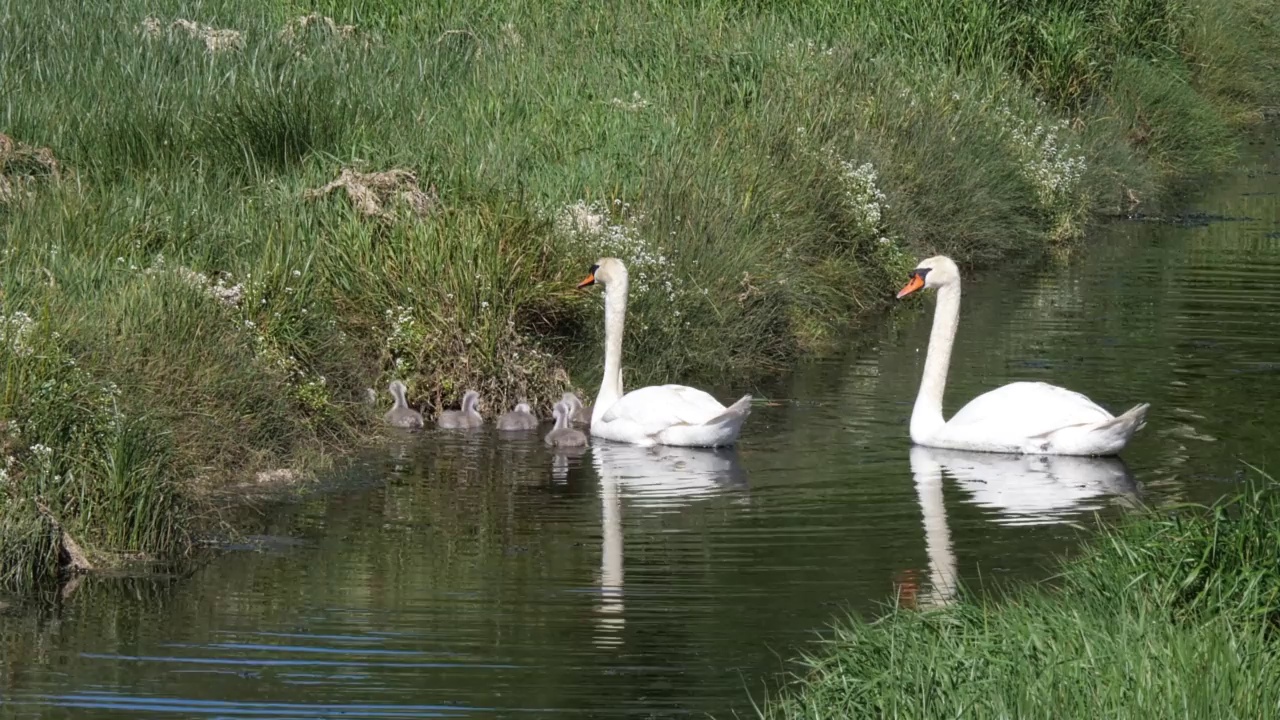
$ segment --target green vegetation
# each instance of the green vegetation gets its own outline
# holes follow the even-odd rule
[[[897,609],[874,623],[855,621],[842,628],[819,655],[809,658],[803,681],[765,711],[770,718],[920,717],[1190,718],[1199,717],[1245,718],[1273,716],[1280,705],[1280,653],[1274,635],[1280,615],[1280,570],[1274,549],[1280,540],[1280,488],[1269,477],[1239,497],[1210,508],[1184,508],[1162,515],[1154,514],[1104,532],[1049,585],[1019,589],[1005,598],[984,600],[964,597],[950,607],[927,611]]]
[[[1277,6],[1262,0],[1159,0],[839,3],[643,2],[614,6],[583,2],[418,3],[356,0],[79,3],[0,0],[0,283],[0,420],[4,420],[0,496],[0,583],[24,587],[58,571],[62,529],[100,563],[122,557],[161,558],[186,548],[211,494],[259,470],[308,468],[364,438],[376,425],[363,391],[403,377],[412,402],[430,412],[476,386],[492,412],[523,396],[542,408],[566,386],[593,387],[602,337],[598,298],[570,290],[598,254],[622,256],[633,270],[628,382],[724,374],[746,380],[834,342],[851,318],[878,308],[916,255],[940,250],[973,265],[1079,237],[1096,215],[1152,204],[1178,183],[1221,169],[1234,158],[1236,131],[1276,97]],[[310,10],[333,18],[298,22]]]

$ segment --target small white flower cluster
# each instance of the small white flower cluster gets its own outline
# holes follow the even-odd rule
[[[302,383],[296,390],[296,397],[313,410],[319,411],[327,407],[330,399],[326,376],[316,375]]]
[[[643,99],[638,91],[633,91],[631,100],[628,101],[615,97],[610,101],[609,105],[628,111],[633,112],[641,110],[651,105],[648,100]]]
[[[806,39],[802,41],[791,41],[785,46],[787,55],[794,58],[821,57],[830,57],[835,54],[835,50],[834,46],[825,46],[810,39]]]
[[[889,207],[886,197],[877,185],[878,174],[871,162],[859,165],[847,160],[839,160],[840,176],[847,204],[856,217],[859,230],[867,235],[881,235],[884,211]]]
[[[175,275],[192,286],[207,292],[213,298],[231,307],[238,307],[245,294],[245,289],[243,284],[230,285],[228,277],[224,276],[214,281],[204,274],[181,266],[173,271]]]
[[[416,370],[415,360],[417,351],[423,339],[421,327],[415,317],[413,307],[397,306],[384,312],[384,318],[387,328],[387,334],[383,345],[391,354],[397,374],[411,373]]]
[[[63,479],[62,474],[54,474],[53,470],[56,464],[54,458],[55,453],[54,449],[41,443],[36,443],[28,448],[31,455],[31,461],[24,464],[24,469],[28,472],[34,471],[46,477],[51,476],[54,483],[60,483]],[[8,478],[12,458],[6,459],[5,477]],[[74,481],[74,476],[69,470],[66,474],[66,481]]]
[[[1023,175],[1035,185],[1042,207],[1052,209],[1069,200],[1081,181],[1087,168],[1085,156],[1080,146],[1062,138],[1069,132],[1069,125],[1065,120],[1051,125],[1035,124],[1018,116],[1006,106],[1001,108],[1000,115],[1005,130],[1015,151],[1023,161]]]
[[[676,302],[678,295],[674,274],[674,264],[662,248],[645,240],[639,229],[645,218],[642,214],[632,212],[630,205],[615,198],[612,213],[605,206],[580,200],[561,209],[556,215],[555,228],[559,235],[581,245],[585,245],[598,257],[617,257],[626,264],[630,281],[630,292],[636,296],[657,292],[663,293],[670,302]],[[614,214],[621,219],[617,222],[612,221]]]
[[[16,355],[23,357],[30,356],[34,350],[28,341],[35,326],[35,321],[26,313],[19,310],[5,317],[0,317],[0,342]]]

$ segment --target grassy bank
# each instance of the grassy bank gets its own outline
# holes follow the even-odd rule
[[[964,597],[948,608],[921,612],[899,608],[875,623],[852,622],[837,632],[830,645],[808,660],[801,682],[763,714],[772,718],[924,717],[1187,718],[1249,718],[1274,716],[1280,706],[1280,649],[1274,637],[1280,614],[1280,571],[1274,547],[1280,539],[1280,487],[1268,478],[1245,495],[1210,508],[1190,508],[1146,517],[1100,536],[1081,557],[1068,563],[1050,587],[1023,588],[995,601]]]
[[[418,3],[350,0],[80,3],[0,0],[0,234],[0,363],[4,469],[0,495],[0,585],[24,586],[55,574],[70,538],[96,563],[171,555],[206,521],[210,494],[261,471],[311,469],[377,427],[363,391],[403,377],[413,403],[431,411],[477,386],[490,413],[523,396],[542,407],[567,386],[594,387],[601,344],[600,298],[569,289],[600,253],[624,257],[633,276],[627,382],[720,375],[738,385],[834,342],[850,319],[878,308],[916,256],[941,250],[974,265],[1079,237],[1097,215],[1149,207],[1179,183],[1226,167],[1236,152],[1235,134],[1276,97],[1276,6],[1260,0],[1108,0],[1104,2],[912,3],[639,2],[617,7],[581,2]],[[312,10],[333,18],[299,23]]]

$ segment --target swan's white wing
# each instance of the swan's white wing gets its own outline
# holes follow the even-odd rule
[[[647,435],[653,435],[676,425],[700,425],[724,412],[726,407],[708,393],[691,387],[679,385],[664,385],[640,388],[627,393],[610,407],[601,418],[601,423],[624,421],[634,425]]]
[[[1068,426],[1097,423],[1113,419],[1113,415],[1083,395],[1060,387],[1039,382],[1015,382],[980,395],[962,408],[946,424],[947,434],[974,431],[991,438],[1027,438],[1051,432]]]

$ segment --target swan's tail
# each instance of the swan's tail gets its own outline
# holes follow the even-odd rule
[[[1145,426],[1145,416],[1150,406],[1143,402],[1120,415],[1101,422],[1075,424],[1050,430],[1030,437],[1031,442],[1025,446],[1023,452],[1042,454],[1105,456],[1116,454],[1125,447],[1134,434]]]
[[[744,395],[743,397],[720,413],[698,426],[700,433],[704,438],[703,444],[711,446],[727,446],[735,444],[742,427],[751,410],[750,404],[752,399],[752,395]]]
[[[1145,416],[1150,407],[1149,403],[1141,403],[1122,414],[1110,420],[1095,426],[1094,431],[1108,436],[1112,439],[1117,451],[1125,445],[1140,430],[1146,425]]]
[[[745,395],[721,413],[703,423],[703,427],[710,427],[734,425],[740,427],[750,413],[752,397],[751,395]]]

